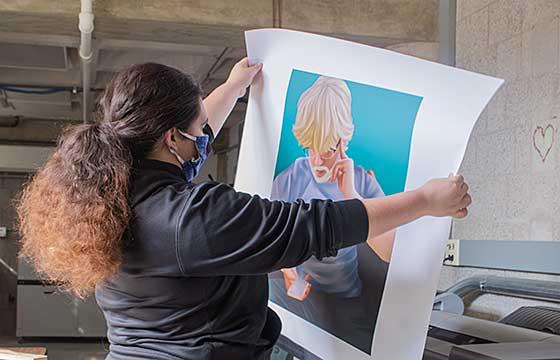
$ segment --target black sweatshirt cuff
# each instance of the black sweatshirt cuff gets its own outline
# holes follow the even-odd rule
[[[355,199],[350,200],[338,201],[334,203],[336,209],[339,213],[338,219],[340,219],[336,246],[337,250],[355,245],[367,241],[369,230],[369,221],[366,209],[361,200]]]

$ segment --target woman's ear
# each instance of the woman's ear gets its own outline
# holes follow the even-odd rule
[[[177,145],[176,147],[175,131],[174,128],[171,128],[164,133],[164,142],[166,146],[172,148],[172,149],[176,149]]]

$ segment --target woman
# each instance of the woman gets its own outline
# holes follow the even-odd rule
[[[219,183],[192,184],[207,155],[210,143],[231,111],[238,97],[242,96],[260,69],[259,65],[251,66],[245,58],[234,67],[227,81],[202,101],[201,90],[192,77],[177,70],[158,64],[134,65],[118,73],[106,89],[100,104],[100,115],[97,123],[75,126],[62,136],[54,154],[25,189],[18,210],[23,244],[22,251],[47,277],[79,296],[85,296],[93,291],[107,321],[110,352],[107,359],[265,359],[280,334],[280,319],[267,306],[267,272],[299,265],[312,256],[319,258],[335,255],[338,249],[364,242],[423,215],[465,217],[470,198],[461,176],[432,180],[420,189],[384,198],[335,202],[328,200],[285,202],[267,200],[237,192],[230,187]]]

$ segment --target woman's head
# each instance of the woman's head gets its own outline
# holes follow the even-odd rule
[[[99,103],[99,113],[101,122],[110,126],[129,149],[134,159],[142,159],[158,148],[164,148],[174,133],[174,129],[188,130],[196,125],[200,116],[205,114],[201,99],[201,88],[191,76],[173,68],[158,64],[148,63],[132,66],[117,74],[105,91]]]
[[[196,133],[197,123],[205,113],[201,101],[201,90],[193,78],[175,69],[162,65],[149,63],[132,66],[118,73],[107,87],[100,101],[98,118],[95,123],[80,125],[67,129],[61,137],[53,155],[25,188],[18,205],[19,228],[22,240],[22,255],[30,259],[38,270],[50,279],[79,296],[84,296],[91,292],[97,283],[117,273],[121,258],[121,239],[129,223],[130,213],[128,201],[129,179],[133,162],[170,146],[178,147],[178,141],[172,137],[177,128]],[[183,153],[190,151],[182,140]]]
[[[354,128],[351,109],[351,95],[345,81],[321,75],[314,84],[303,93],[299,99],[296,120],[293,128],[293,132],[300,145],[308,150],[311,165],[317,178],[326,178],[328,171],[338,159],[338,149],[342,143],[345,147],[353,136]]]

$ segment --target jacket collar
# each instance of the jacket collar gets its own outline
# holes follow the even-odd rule
[[[142,159],[140,160],[136,160],[133,167],[135,171],[136,170],[140,172],[143,170],[150,170],[168,172],[182,178],[183,176],[181,168],[176,165],[163,161],[152,159]]]
[[[130,193],[131,206],[135,206],[165,186],[174,185],[186,185],[187,183],[182,172],[182,169],[175,165],[167,162],[151,159],[144,159],[135,161],[132,171]]]

